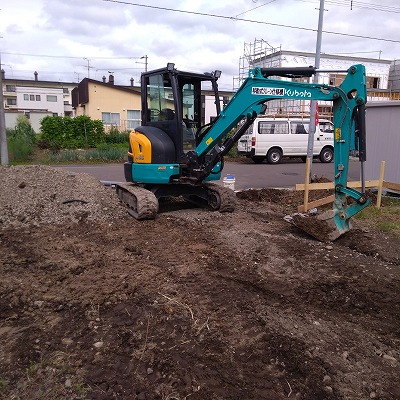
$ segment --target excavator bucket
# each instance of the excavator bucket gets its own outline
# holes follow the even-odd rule
[[[370,204],[371,200],[364,194],[350,188],[337,188],[336,197],[333,203],[333,209],[320,213],[315,208],[306,213],[296,213],[285,217],[286,221],[291,223],[300,229],[322,242],[333,241],[337,239],[352,228],[351,217],[358,213],[364,208]],[[345,192],[352,197],[351,204],[347,204],[347,200],[346,195],[342,192]]]
[[[329,210],[320,214],[314,213],[302,214],[304,213],[296,213],[288,218],[289,222],[290,222],[300,229],[322,242],[334,241],[343,234],[351,229],[351,223],[348,219],[344,225],[338,226],[335,220],[335,214],[333,210]]]

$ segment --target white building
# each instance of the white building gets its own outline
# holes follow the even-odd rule
[[[359,57],[351,55],[336,55],[323,53],[320,57],[320,70],[334,70],[343,72],[323,72],[318,74],[318,82],[330,85],[339,86],[345,77],[347,69],[353,65],[358,64],[362,64],[366,67],[367,101],[377,101],[400,100],[400,90],[392,91],[396,86],[390,80],[390,72],[393,67],[393,61],[389,60]],[[277,67],[306,67],[315,65],[315,53],[311,53],[294,51],[286,51],[279,48],[274,48],[265,41],[261,39],[255,39],[254,43],[245,43],[244,55],[240,58],[239,65],[239,77],[234,80],[237,84],[241,84],[248,74],[249,69],[258,66],[262,68]],[[268,113],[271,115],[282,114],[297,114],[305,115],[310,113],[310,104],[304,101],[282,100],[274,100],[269,103]],[[320,116],[329,118],[331,115],[331,102],[319,102],[319,112]],[[301,78],[302,81],[311,82],[313,78]]]
[[[324,70],[336,70],[345,71],[354,64],[362,64],[366,67],[367,83],[367,89],[388,89],[389,72],[392,61],[388,60],[365,58],[350,56],[333,55],[329,54],[321,54],[320,59],[320,65],[319,69]],[[315,63],[315,53],[309,53],[290,51],[283,51],[281,50],[266,57],[259,60],[263,67],[302,67],[313,66]],[[346,72],[326,72],[318,74],[319,83],[329,84],[337,86],[342,82]]]
[[[14,128],[19,115],[26,115],[30,120],[33,128],[38,134],[40,127],[40,121],[45,116],[75,116],[72,108],[71,93],[72,89],[78,85],[75,83],[48,81],[39,81],[37,72],[35,72],[33,80],[25,79],[6,78],[4,70],[1,71],[2,77],[6,128]]]
[[[17,100],[18,109],[22,110],[26,113],[41,111],[40,112],[46,111],[58,116],[64,116],[64,105],[63,88],[54,88],[21,86],[17,86],[15,91]]]
[[[207,124],[217,117],[216,112],[216,107],[214,93],[204,90],[203,92],[202,99],[204,114],[203,120],[205,124]],[[221,111],[223,108],[227,104],[234,94],[234,92],[228,91],[219,91],[220,105]]]

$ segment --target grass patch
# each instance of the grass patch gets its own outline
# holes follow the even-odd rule
[[[354,216],[357,219],[363,220],[377,227],[381,232],[394,234],[400,237],[400,199],[383,196],[381,204],[381,209],[374,206],[370,206],[365,208],[359,213]]]
[[[87,398],[87,394],[92,390],[89,386],[83,383],[84,379],[84,370],[77,370],[72,356],[64,352],[57,351],[45,356],[43,354],[38,362],[30,364],[24,375],[19,377],[17,384],[10,385],[8,381],[0,378],[0,398],[9,399],[27,399],[32,400],[55,399],[71,399],[82,400]]]
[[[91,149],[67,149],[55,151],[47,151],[45,154],[41,153],[41,161],[47,164],[83,163],[90,163],[121,162],[125,161],[127,156],[127,146],[123,144],[105,144],[105,143]]]
[[[9,382],[9,381],[0,378],[0,391],[8,386]]]

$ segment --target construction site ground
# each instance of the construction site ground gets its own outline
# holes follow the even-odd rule
[[[156,220],[137,221],[129,217],[113,191],[89,176],[41,166],[0,167],[0,399],[130,399],[146,400],[277,399],[400,399],[400,240],[398,236],[380,233],[368,220],[355,220],[353,229],[334,242],[319,242],[284,220],[284,216],[296,210],[302,202],[302,193],[288,190],[263,189],[238,192],[236,212],[224,214],[197,208],[181,201],[162,201]]]

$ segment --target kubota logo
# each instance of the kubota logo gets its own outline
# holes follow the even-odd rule
[[[311,98],[312,96],[311,92],[306,90],[307,89],[301,90],[294,89],[276,88],[254,87],[252,89],[252,94],[255,95],[266,95],[271,96],[288,97],[292,98],[296,97],[301,98]]]

